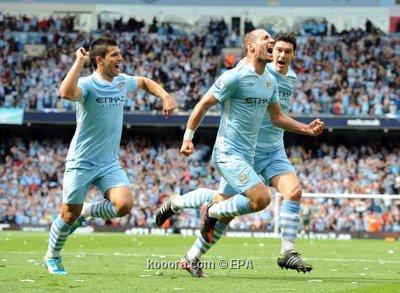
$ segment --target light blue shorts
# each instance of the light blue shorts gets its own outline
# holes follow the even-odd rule
[[[254,171],[261,177],[266,184],[269,184],[269,181],[275,176],[290,172],[295,172],[295,169],[292,164],[287,157],[286,153],[283,147],[271,152],[267,152],[263,154],[257,153],[258,156],[255,157],[254,167]],[[219,185],[218,193],[229,196],[232,196],[238,193],[224,178],[221,178],[220,187]]]
[[[92,184],[96,186],[103,195],[104,197],[107,190],[114,187],[123,186],[131,187],[131,184],[125,172],[118,161],[104,166],[87,166],[83,165],[78,167],[68,167],[68,163],[64,174],[63,187],[63,202],[67,204],[81,204],[84,202],[89,189]]]
[[[263,179],[266,184],[269,184],[271,179],[276,176],[282,174],[291,172],[295,172],[293,165],[288,159],[284,146],[275,151],[263,153],[264,154],[256,153],[254,165],[254,169]]]
[[[212,161],[215,167],[221,175],[221,180],[227,183],[234,192],[234,194],[243,193],[258,184],[262,181],[253,168],[250,162],[240,155],[235,153],[223,154],[217,151],[213,151]]]

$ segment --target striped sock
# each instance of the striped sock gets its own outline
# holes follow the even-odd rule
[[[106,219],[110,219],[115,218],[120,216],[117,213],[115,208],[109,200],[105,199],[102,200],[97,202],[89,203],[85,203],[83,208],[82,211],[82,216],[86,218],[89,217],[101,218]]]
[[[67,238],[69,234],[69,232],[72,226],[64,221],[59,215],[53,222],[50,229],[49,235],[49,239],[48,250],[46,256],[48,258],[50,258],[59,257],[62,249]]]
[[[282,206],[280,213],[279,220],[279,224],[281,231],[282,242],[281,253],[283,253],[286,251],[294,249],[294,244],[296,240],[300,224],[300,215],[299,217],[300,209],[300,203],[288,200],[284,200]]]
[[[245,196],[241,194],[238,194],[234,196],[217,204],[213,204],[209,209],[209,216],[215,218],[226,217],[230,217],[242,215],[254,212],[250,207],[250,203],[249,199]]]
[[[172,206],[174,210],[178,210],[186,208],[196,208],[200,207],[202,203],[209,202],[213,201],[212,200],[213,194],[216,193],[214,190],[205,188],[199,188],[197,189],[189,192],[181,196],[176,196],[172,202]]]
[[[216,224],[213,235],[213,239],[211,243],[209,243],[205,242],[203,238],[201,236],[197,237],[196,241],[195,242],[192,246],[187,253],[187,257],[191,260],[200,259],[202,256],[204,254],[221,238],[228,225],[220,221],[219,220]]]

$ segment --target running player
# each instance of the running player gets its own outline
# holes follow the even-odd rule
[[[284,198],[279,221],[282,239],[281,258],[277,259],[280,267],[306,272],[311,271],[312,267],[303,261],[294,249],[294,243],[297,237],[300,222],[299,215],[299,206],[301,195],[301,188],[293,167],[286,155],[283,143],[283,134],[284,130],[273,125],[267,114],[263,121],[258,138],[255,159],[254,170],[263,177],[265,182],[277,188]],[[295,81],[297,77],[290,65],[295,56],[296,46],[296,39],[293,34],[281,33],[274,38],[276,42],[273,53],[273,63],[268,64],[267,70],[274,75],[278,83],[279,98],[283,113],[288,113],[291,107]],[[221,236],[232,218],[227,218],[217,222],[213,240],[209,244],[199,236],[184,259],[186,269],[195,277],[201,277],[203,273],[198,263],[200,258]],[[214,191],[202,192],[194,191],[183,196],[171,196],[171,204],[175,212],[187,207],[197,207],[204,202],[211,201],[210,196]],[[215,203],[235,194],[235,190],[228,185],[226,180],[222,177],[218,195],[212,197]],[[316,120],[322,132],[323,122]],[[241,66],[249,60],[237,65]]]
[[[156,213],[156,225],[160,225],[173,213],[183,208],[199,206],[203,202],[211,201],[211,198],[215,191],[203,188],[195,190],[183,196],[173,196],[166,201],[163,205]],[[215,223],[215,231],[211,234],[212,228],[209,233],[202,231],[203,237],[196,240],[195,244],[183,260],[185,267],[193,276],[202,276],[202,272],[199,266],[197,266],[199,257],[217,240],[221,237],[222,233],[226,229],[229,219],[223,219],[219,221],[211,220]],[[288,117],[280,111],[279,102],[268,107],[269,112],[273,123],[292,131],[298,132],[303,134],[318,135],[322,132],[323,125],[318,119],[307,125],[300,123]],[[216,216],[233,216],[248,213],[256,210],[251,207],[251,198],[248,199],[242,195],[235,195],[226,202],[220,203],[209,208],[210,214],[204,212],[207,209],[203,208],[203,219],[210,222],[209,217],[212,213]],[[235,178],[227,178],[221,171],[223,180],[221,187],[220,192],[231,196],[237,193],[238,188],[235,188],[233,184],[240,185],[244,181],[248,181],[250,172],[240,172],[235,183]],[[231,174],[228,171],[228,176],[235,176],[235,171],[243,167],[241,163],[231,162],[228,155],[219,165],[229,165]],[[220,138],[221,125],[214,150],[213,159],[214,159],[218,142]],[[238,139],[236,138],[230,141],[232,150],[238,142]],[[251,151],[241,148],[242,153],[251,154]],[[255,202],[263,205],[262,200],[256,198]],[[218,161],[214,160],[214,163],[218,170]],[[247,65],[243,64],[237,67],[237,70],[242,67]],[[251,60],[251,56],[247,53],[247,57]],[[188,123],[188,128],[190,128],[190,119]],[[184,152],[185,141],[182,148]],[[291,167],[290,172],[294,169],[290,164]],[[224,137],[224,142],[228,140]],[[230,180],[234,184],[229,183]],[[246,84],[251,85],[251,82]],[[226,142],[227,146],[230,143]],[[242,206],[239,206],[240,202]]]
[[[160,85],[145,77],[136,77],[122,74],[120,69],[123,59],[115,40],[106,38],[101,38],[92,42],[88,53],[84,48],[79,48],[76,52],[76,59],[60,87],[60,97],[76,103],[77,127],[67,155],[63,186],[63,202],[61,208],[61,215],[54,220],[50,228],[48,250],[44,258],[45,266],[51,274],[67,275],[63,266],[60,254],[67,238],[85,217],[97,217],[107,219],[124,216],[130,212],[133,205],[133,198],[129,180],[118,159],[119,148],[122,130],[123,114],[124,103],[128,93],[140,88],[161,99],[163,103],[163,110],[166,117],[170,116],[177,105],[171,97]],[[83,205],[86,195],[91,184],[95,185],[104,195],[104,199],[98,202]],[[81,72],[85,64],[89,59],[95,70],[92,75],[79,78]],[[75,222],[81,214],[80,221]]]

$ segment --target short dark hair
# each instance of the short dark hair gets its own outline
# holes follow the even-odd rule
[[[295,34],[294,33],[280,32],[274,38],[276,44],[279,41],[285,41],[283,42],[291,43],[293,46],[293,50],[296,51],[297,45],[297,39]]]
[[[89,50],[89,58],[91,63],[95,70],[96,69],[97,69],[96,57],[99,56],[103,58],[104,58],[107,52],[107,48],[110,46],[116,46],[118,45],[116,41],[114,39],[110,38],[100,38],[91,42]]]

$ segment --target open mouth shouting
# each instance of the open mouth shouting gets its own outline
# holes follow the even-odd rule
[[[114,66],[114,70],[118,72],[119,74],[120,72],[120,63],[115,63]]]

